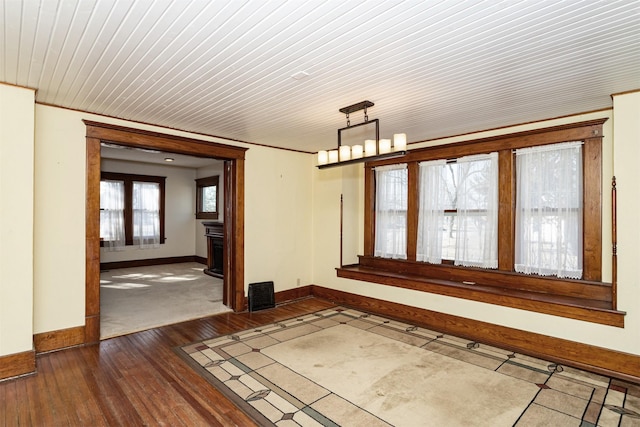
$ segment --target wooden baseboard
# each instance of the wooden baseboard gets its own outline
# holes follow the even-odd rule
[[[633,382],[640,383],[640,356],[621,352],[591,345],[548,336],[489,323],[372,298],[313,285],[311,289],[313,296],[329,300],[337,304],[348,306],[369,312],[400,320],[435,330],[547,360],[600,374]]]
[[[85,325],[76,327],[60,330],[37,334],[34,335],[34,345],[37,353],[41,353],[53,351],[84,344],[85,340]]]
[[[100,263],[100,270],[103,271],[112,269],[127,268],[140,267],[147,266],[168,264],[188,262],[197,262],[206,265],[206,259],[195,255],[188,256],[171,257],[147,259]]]
[[[35,350],[2,356],[0,356],[0,380],[2,380],[10,378],[35,373],[36,371]]]
[[[308,285],[302,287],[281,291],[275,293],[275,303],[280,304],[304,298],[312,296],[312,285]]]

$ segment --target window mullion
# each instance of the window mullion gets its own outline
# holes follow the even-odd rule
[[[133,245],[133,202],[132,204],[133,196],[133,181],[130,179],[125,179],[125,207],[124,211],[125,231],[125,239],[127,245]]]
[[[419,168],[417,162],[412,162],[408,164],[408,194],[407,217],[407,259],[411,261],[416,261],[418,218],[419,184]]]
[[[498,197],[499,201],[498,212],[498,270],[513,271],[514,267],[515,223],[515,167],[514,169],[515,155],[511,150],[501,150],[499,153],[499,190]]]

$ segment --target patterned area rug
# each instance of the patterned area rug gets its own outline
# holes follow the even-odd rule
[[[333,308],[301,317],[183,346],[176,350],[188,363],[260,425],[271,426],[493,426],[640,426],[640,386],[545,361],[347,308]]]

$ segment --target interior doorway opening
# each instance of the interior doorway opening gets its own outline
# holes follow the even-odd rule
[[[226,255],[223,267],[223,303],[235,311],[243,311],[246,304],[244,292],[244,161],[246,148],[232,146],[194,139],[95,122],[85,120],[87,149],[86,194],[86,248],[85,343],[100,341],[100,184],[101,144],[106,143],[136,148],[224,160],[224,188],[226,196],[224,200],[224,251]]]

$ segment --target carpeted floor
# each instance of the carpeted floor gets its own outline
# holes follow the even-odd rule
[[[493,347],[350,309],[336,308],[242,332],[186,345],[176,350],[190,365],[262,425],[295,426],[575,426],[640,426],[640,386],[540,360]]]
[[[194,319],[228,311],[230,310],[222,304],[223,280],[203,274],[204,265],[194,262],[109,270],[101,273],[101,293],[100,297],[101,311],[101,339],[109,338],[152,328]]]

